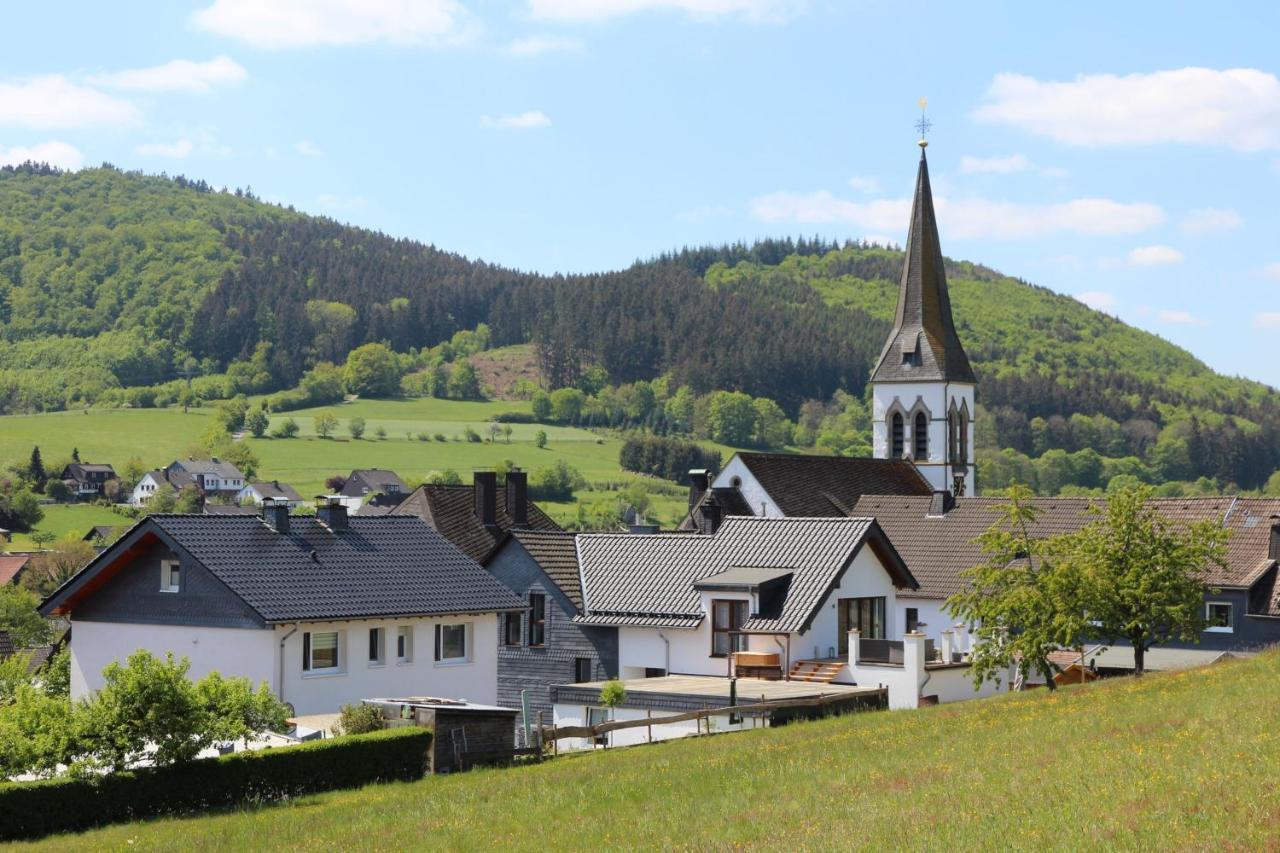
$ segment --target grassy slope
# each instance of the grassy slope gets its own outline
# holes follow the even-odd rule
[[[391,468],[408,480],[423,480],[430,472],[453,468],[468,481],[470,472],[509,459],[531,472],[562,459],[580,471],[589,483],[624,483],[636,478],[617,466],[621,440],[576,428],[513,424],[510,445],[501,436],[496,443],[468,443],[461,439],[468,425],[487,439],[488,418],[499,412],[527,410],[528,402],[459,402],[430,399],[366,400],[324,408],[337,414],[342,425],[333,439],[319,439],[313,433],[313,409],[272,416],[273,425],[291,416],[301,425],[300,437],[290,440],[246,439],[261,461],[260,478],[287,481],[307,497],[321,492],[327,476],[360,467]],[[26,463],[33,445],[39,445],[48,467],[69,456],[74,447],[86,461],[108,461],[120,468],[135,455],[149,467],[159,467],[185,454],[206,428],[212,409],[172,410],[95,410],[0,417],[0,470],[12,463]],[[128,522],[104,510],[49,506],[39,528],[60,535],[98,523]],[[669,526],[680,518],[684,501],[656,495],[654,502],[656,517]],[[576,517],[576,503],[547,503],[542,506],[562,521]],[[367,421],[366,438],[352,441],[346,431],[347,422],[358,415]],[[547,431],[549,442],[545,449],[535,447],[534,438],[539,429]],[[387,440],[373,437],[379,425],[387,430]],[[14,547],[27,547],[26,537],[18,537]],[[415,436],[424,432],[433,439],[422,443]],[[434,441],[436,432],[446,436],[447,442]],[[581,493],[580,498],[590,501],[592,493]]]
[[[1265,848],[1280,837],[1280,732],[1275,725],[1275,683],[1280,677],[1280,654],[1272,654],[1183,673],[1112,681],[1049,693],[1039,691],[912,712],[869,714],[783,728],[564,758],[531,768],[485,771],[306,798],[291,805],[192,819],[131,824],[51,841],[49,847],[83,849],[169,847],[180,837],[185,849],[431,847],[437,849],[640,847],[722,848],[1123,849]]]

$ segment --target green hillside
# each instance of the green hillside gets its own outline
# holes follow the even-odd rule
[[[431,368],[425,352],[484,323],[496,347],[537,344],[517,370],[536,364],[549,387],[578,386],[597,398],[586,426],[639,426],[731,442],[865,453],[867,426],[861,399],[892,314],[902,254],[873,246],[786,240],[680,251],[609,274],[536,276],[260,202],[247,191],[217,191],[201,182],[100,168],[71,173],[30,166],[0,168],[0,414],[172,404],[188,381],[205,398],[291,389],[320,361],[341,363],[352,347],[383,341],[420,371]],[[1118,476],[1156,483],[1180,482],[1170,493],[1262,488],[1280,464],[1280,393],[1259,383],[1216,375],[1190,353],[1069,299],[971,263],[952,262],[950,274],[957,320],[979,377],[979,479],[990,490],[1020,479],[1047,494],[1104,488]],[[697,405],[673,414],[679,388],[701,398],[723,389],[780,404],[769,437],[709,428]],[[485,372],[502,393],[511,391],[511,366]],[[619,400],[656,379],[639,407]]]
[[[1010,695],[914,711],[886,712],[567,757],[528,768],[482,771],[303,798],[290,804],[199,818],[157,820],[50,839],[44,846],[57,849],[154,848],[180,843],[187,849],[433,848],[438,849],[1005,849],[1017,850],[1268,849],[1275,844],[1280,784],[1280,738],[1274,729],[1274,683],[1280,676],[1280,656],[1273,652],[1197,670]]]

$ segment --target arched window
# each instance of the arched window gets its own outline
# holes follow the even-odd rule
[[[913,433],[914,443],[914,455],[916,460],[926,460],[928,457],[928,419],[924,412],[918,412],[915,417]]]
[[[959,445],[959,437],[960,431],[959,424],[960,418],[958,413],[954,410],[948,415],[948,435],[949,461],[954,462],[958,460],[960,456]]]
[[[958,452],[956,458],[960,464],[967,464],[968,460],[968,434],[969,422],[967,411],[963,410],[957,414],[957,419],[959,423],[959,443]]]
[[[904,423],[902,414],[894,412],[891,419],[892,449],[891,459],[901,459],[904,453]]]

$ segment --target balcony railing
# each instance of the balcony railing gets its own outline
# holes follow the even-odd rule
[[[904,663],[903,641],[899,640],[873,639],[865,638],[858,642],[858,662],[900,665]],[[925,643],[924,657],[926,662],[933,661],[936,656],[933,639],[927,639]]]

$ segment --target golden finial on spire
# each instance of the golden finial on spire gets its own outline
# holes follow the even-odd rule
[[[926,97],[921,97],[918,101],[918,105],[921,110],[921,115],[920,119],[915,126],[921,135],[918,144],[922,149],[927,147],[928,143],[926,137],[927,133],[931,130],[931,124],[926,117],[925,112],[928,103]]]

